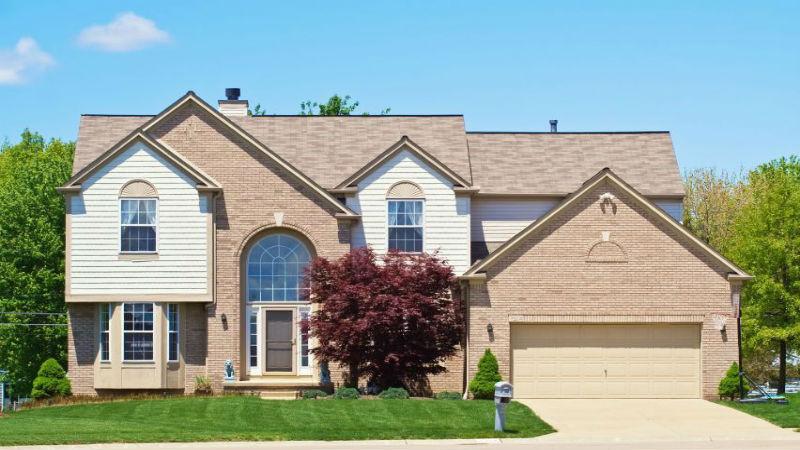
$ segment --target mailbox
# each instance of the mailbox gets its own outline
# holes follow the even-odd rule
[[[495,422],[495,431],[504,431],[505,425],[505,408],[510,401],[513,395],[513,387],[509,382],[500,381],[495,384],[495,391],[494,398],[496,407]]]
[[[495,384],[495,393],[494,395],[495,403],[509,403],[511,398],[513,394],[513,386],[507,382],[501,381]]]

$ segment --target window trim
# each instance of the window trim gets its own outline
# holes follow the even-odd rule
[[[156,317],[156,304],[153,302],[126,302],[122,304],[122,324],[121,329],[122,333],[121,346],[121,361],[125,363],[151,363],[155,362],[156,355],[155,334],[156,326],[157,322]],[[129,331],[125,331],[125,322],[124,317],[126,305],[136,305],[139,304],[152,304],[153,318],[152,330],[148,331],[137,331],[133,330]],[[125,337],[126,333],[149,333],[152,335],[153,351],[152,349],[153,354],[151,359],[125,359]]]
[[[160,245],[159,244],[160,229],[159,225],[160,219],[160,202],[158,197],[120,197],[118,204],[118,247],[120,255],[154,255],[158,254]],[[122,250],[122,227],[124,226],[143,227],[152,225],[130,224],[122,224],[122,201],[140,201],[142,200],[150,200],[155,201],[155,214],[156,214],[154,227],[155,229],[155,249],[152,251],[138,251]]]
[[[112,303],[101,303],[99,309],[99,319],[98,323],[99,327],[99,361],[102,363],[107,363],[111,361],[111,325],[113,313]],[[104,321],[103,315],[104,309],[107,316],[106,320]],[[104,336],[107,338],[104,346]],[[108,357],[104,358],[104,353],[106,353]]]
[[[179,303],[167,303],[167,310],[167,362],[180,362],[180,346],[180,318]],[[171,349],[170,345],[173,335],[176,342],[176,359],[171,358]],[[170,330],[171,323],[170,318],[170,311],[173,306],[174,308],[176,330]]]
[[[386,248],[387,254],[391,249],[389,245],[389,230],[392,228],[422,228],[422,250],[419,252],[414,252],[398,251],[402,254],[417,255],[425,253],[425,245],[427,241],[426,230],[426,198],[385,198],[385,226]],[[420,202],[422,205],[422,211],[421,224],[418,226],[399,225],[389,226],[389,202],[405,201]]]

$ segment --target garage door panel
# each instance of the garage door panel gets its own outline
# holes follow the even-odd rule
[[[588,325],[513,325],[511,333],[512,351],[512,381],[515,385],[515,396],[535,398],[699,398],[700,360],[700,339],[699,326],[692,324],[613,324]]]

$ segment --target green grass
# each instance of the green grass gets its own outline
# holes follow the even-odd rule
[[[168,442],[254,440],[331,440],[532,437],[555,431],[521,403],[511,403],[507,410],[507,433],[493,432],[493,401],[397,400],[298,400],[294,401],[262,400],[256,397],[229,396],[208,398],[194,397],[123,401],[47,407],[20,411],[0,418],[0,445],[66,444],[116,442]]]
[[[783,405],[770,403],[754,404],[744,404],[736,402],[726,401],[720,401],[719,403],[742,411],[757,417],[762,418],[774,424],[784,428],[800,428],[800,394],[786,394],[789,404]]]

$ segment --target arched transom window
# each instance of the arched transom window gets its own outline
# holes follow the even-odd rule
[[[287,234],[271,234],[261,239],[253,246],[248,255],[247,262],[247,298],[249,302],[298,301],[307,300],[309,290],[304,281],[304,268],[309,264],[311,257],[309,250],[299,239]]]

